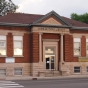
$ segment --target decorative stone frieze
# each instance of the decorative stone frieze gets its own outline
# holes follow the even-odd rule
[[[65,34],[63,33],[68,34],[69,34],[69,29],[67,28],[59,28],[47,27],[33,27],[32,32],[36,32],[49,33],[58,33]]]

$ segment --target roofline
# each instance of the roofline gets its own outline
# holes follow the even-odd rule
[[[88,27],[81,27],[73,26],[61,25],[57,25],[45,24],[38,24],[40,23],[36,24],[28,24],[16,23],[12,23],[0,22],[0,26],[9,26],[22,27],[29,27],[34,26],[39,27],[37,26],[42,27],[52,27],[59,28],[57,27],[62,28],[70,28],[72,30],[88,30]]]
[[[81,30],[88,30],[88,27],[80,27],[72,26],[71,30],[72,29],[78,30],[76,29]]]
[[[54,11],[52,11],[48,13],[42,17],[32,23],[35,24],[41,21],[49,16],[49,15],[54,14],[56,17],[69,26],[71,26],[71,25],[68,21],[64,20],[61,16]]]
[[[0,22],[0,26],[15,26],[24,27],[28,27],[30,25],[28,24],[15,23],[12,23]]]
[[[57,27],[64,28],[71,28],[71,26],[63,25],[56,25],[44,24],[30,24],[30,26],[34,26],[38,27],[36,26],[43,27],[52,27],[59,28]]]

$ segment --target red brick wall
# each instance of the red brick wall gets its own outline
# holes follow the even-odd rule
[[[39,62],[39,34],[37,33],[32,33],[32,48],[31,46],[32,50],[32,62]]]
[[[82,33],[88,34],[88,30],[82,30],[76,29],[72,29],[71,28],[70,33],[76,33],[81,34],[79,33],[83,34]]]
[[[12,33],[8,33],[7,38],[7,55],[8,57],[12,57],[13,55],[13,37]]]
[[[78,57],[75,57],[74,54],[73,48],[74,49],[73,45],[74,47],[73,42],[73,36],[71,35],[65,35],[64,38],[65,42],[64,40],[64,60],[67,62],[77,62],[78,61]]]
[[[78,62],[78,57],[80,56],[76,57],[78,56],[74,56],[74,50],[73,52],[74,46],[73,48],[74,44],[73,46],[74,42],[73,41],[73,36],[71,35],[65,35],[64,38],[65,42],[64,40],[64,58],[66,62]],[[82,36],[81,41],[81,55],[82,57],[86,57],[86,40],[85,36]]]
[[[15,59],[15,62],[18,63],[29,63],[31,59],[30,58],[31,54],[30,56],[30,46],[31,48],[30,43],[31,43],[30,38],[31,40],[30,34],[26,33],[24,33],[23,40],[23,57],[14,57]],[[7,35],[7,57],[8,57],[13,57],[13,51],[14,51],[13,48],[13,36],[11,32],[10,31]],[[28,29],[29,28],[21,27],[2,27],[4,26],[0,27],[1,30],[16,30],[14,31],[18,30],[17,31],[21,30],[22,31],[29,32]],[[0,57],[0,63],[5,63],[5,59],[6,57]]]
[[[71,52],[70,45],[70,35],[64,35],[64,55],[65,61],[71,61],[70,58],[70,52],[71,54],[70,50]]]
[[[56,34],[44,33],[42,36],[43,39],[59,39],[60,37],[60,35],[58,34]]]
[[[26,32],[23,37],[23,57],[16,57],[16,63],[29,63],[30,61],[30,34],[26,34]]]
[[[84,57],[86,56],[86,40],[85,36],[82,36],[81,41],[81,56]]]

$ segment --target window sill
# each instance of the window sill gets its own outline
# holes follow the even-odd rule
[[[24,75],[13,75],[16,77],[20,76],[20,77]]]
[[[81,57],[81,55],[74,55],[74,57]]]
[[[15,55],[12,57],[23,57],[25,56]]]
[[[0,54],[0,57],[8,57],[4,55],[1,56]]]
[[[79,73],[74,73],[74,75],[81,74],[81,72]]]

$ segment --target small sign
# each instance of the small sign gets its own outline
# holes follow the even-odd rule
[[[7,57],[5,60],[6,63],[14,63],[15,62],[15,58],[11,57]]]

